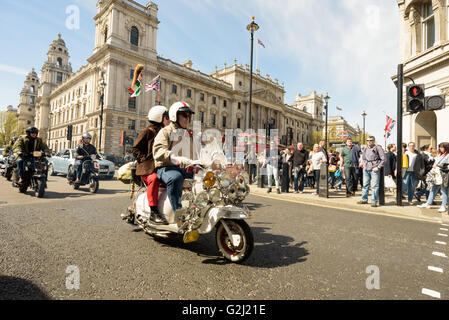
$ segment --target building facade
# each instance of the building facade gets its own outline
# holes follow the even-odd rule
[[[68,51],[60,34],[50,46],[47,61],[44,65],[36,103],[35,123],[54,152],[75,145],[85,131],[93,135],[92,143],[104,153],[123,154],[121,143],[122,130],[128,137],[135,138],[140,130],[147,126],[147,115],[150,108],[158,104],[168,106],[181,99],[191,104],[195,111],[195,120],[202,123],[203,128],[230,129],[265,129],[270,122],[272,128],[279,129],[279,136],[286,142],[308,141],[311,132],[323,130],[323,96],[314,92],[305,97],[298,95],[293,105],[284,104],[284,86],[276,79],[272,80],[269,75],[261,76],[258,70],[253,76],[253,88],[252,121],[249,120],[249,85],[250,73],[248,65],[243,66],[235,61],[233,65],[226,65],[210,74],[195,70],[190,60],[180,64],[157,55],[158,6],[151,1],[145,6],[131,0],[98,0],[95,21],[95,47],[85,66],[73,73],[70,65]],[[135,99],[129,99],[128,89],[132,81],[134,67],[138,64],[144,64],[143,83],[148,83],[159,74],[161,78],[161,91],[144,92]],[[73,125],[72,140],[67,141],[67,128],[69,124]],[[100,126],[102,131],[100,144]],[[99,98],[104,92],[104,99]]]
[[[400,61],[404,66],[404,86],[412,84],[411,79],[417,84],[425,84],[425,96],[446,94],[446,102],[444,108],[436,111],[424,111],[413,114],[407,113],[405,99],[406,95],[404,90],[403,113],[403,142],[414,141],[419,146],[429,144],[435,147],[439,143],[449,141],[449,128],[447,124],[449,120],[449,109],[448,105],[449,91],[449,0],[398,0],[400,33]],[[393,81],[397,84],[397,76],[392,76]]]
[[[24,86],[20,94],[20,102],[18,106],[18,115],[19,125],[25,127],[34,125],[36,98],[37,100],[39,85],[40,85],[39,78],[33,67],[33,69],[28,74],[24,82]]]

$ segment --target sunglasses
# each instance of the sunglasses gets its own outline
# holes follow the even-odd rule
[[[183,112],[179,113],[182,117],[187,118],[191,118],[192,116],[192,114],[188,112]]]
[[[376,140],[367,140],[367,142],[374,142]]]

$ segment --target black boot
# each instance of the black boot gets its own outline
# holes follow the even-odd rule
[[[156,224],[167,225],[169,224],[164,215],[162,215],[159,211],[157,207],[151,207],[151,211],[150,220]]]
[[[272,192],[272,188],[270,186],[267,191],[267,193],[271,193]]]

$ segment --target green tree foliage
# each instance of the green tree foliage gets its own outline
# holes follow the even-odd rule
[[[8,145],[12,137],[19,136],[25,133],[25,128],[19,124],[17,116],[13,113],[9,112],[6,112],[6,119],[4,124],[0,126],[0,146],[3,146]]]

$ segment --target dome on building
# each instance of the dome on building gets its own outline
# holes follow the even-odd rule
[[[58,34],[58,37],[55,39],[53,41],[51,45],[52,46],[59,46],[66,47],[65,41],[62,39],[61,34]]]

